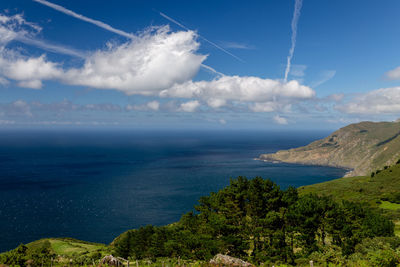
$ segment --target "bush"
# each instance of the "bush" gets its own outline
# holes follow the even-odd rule
[[[368,253],[368,259],[371,264],[371,266],[390,267],[396,267],[400,262],[396,253],[396,252],[391,249],[386,249],[384,250],[372,251]]]
[[[363,205],[346,201],[336,203],[332,198],[310,194],[299,197],[295,188],[282,190],[273,182],[259,177],[249,180],[243,177],[231,180],[230,185],[217,192],[201,198],[195,212],[190,212],[182,216],[180,221],[168,226],[148,226],[126,232],[115,240],[114,247],[117,255],[127,258],[156,260],[161,257],[166,257],[207,261],[217,253],[227,253],[231,256],[241,258],[257,264],[263,262],[276,263],[298,263],[303,259],[308,259],[310,255],[316,260],[321,257],[324,263],[334,264],[342,262],[342,258],[354,253],[356,245],[365,239],[380,236],[391,236],[394,232],[394,226],[392,222]]]

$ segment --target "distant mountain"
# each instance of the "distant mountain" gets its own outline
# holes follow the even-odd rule
[[[272,154],[262,154],[258,159],[268,161],[275,161],[304,164],[329,166],[346,168],[351,169],[345,176],[355,176],[368,175],[373,171],[384,168],[384,166],[394,164],[400,157],[400,122],[367,122],[369,121],[349,125],[340,129],[323,139],[315,141],[306,146],[286,150],[282,150]]]

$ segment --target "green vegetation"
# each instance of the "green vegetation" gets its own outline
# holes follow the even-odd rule
[[[383,169],[387,166],[395,163],[400,156],[400,121],[394,122],[363,122],[346,126],[336,131],[324,139],[318,140],[306,146],[287,150],[282,150],[272,154],[264,154],[259,156],[261,160],[308,164],[313,165],[323,165],[337,167],[343,167],[352,170],[347,176],[369,175],[373,171],[377,169]]]
[[[241,177],[231,180],[230,185],[217,192],[201,198],[195,210],[183,215],[180,221],[166,226],[145,226],[119,235],[109,246],[67,238],[43,239],[19,247],[11,251],[0,254],[0,263],[13,266],[65,266],[98,265],[101,258],[110,254],[129,260],[131,265],[166,266],[180,266],[189,264],[193,266],[208,266],[207,262],[215,255],[220,253],[243,259],[256,265],[295,266],[309,266],[309,261],[313,260],[316,266],[395,266],[400,263],[400,238],[394,235],[400,230],[398,221],[395,225],[388,217],[397,218],[400,199],[394,177],[400,174],[400,164],[378,172],[372,177],[363,177],[345,178],[321,184],[303,187],[298,190],[291,187],[283,191],[274,182],[257,177],[251,180]]]
[[[299,197],[296,189],[292,188],[283,191],[271,181],[258,178],[251,180],[240,177],[231,181],[229,186],[217,192],[201,198],[195,212],[186,213],[176,224],[161,227],[147,226],[126,232],[114,240],[112,245],[117,255],[125,258],[138,259],[176,258],[207,261],[216,253],[225,253],[255,263],[304,265],[311,258],[320,263],[342,263],[356,262],[363,260],[368,261],[372,256],[380,260],[381,255],[359,254],[357,246],[363,246],[364,250],[377,251],[369,244],[364,244],[365,240],[381,237],[383,251],[393,243],[393,252],[400,244],[400,240],[394,236],[394,223],[363,205],[346,201],[336,202],[330,197],[307,194]]]
[[[379,204],[379,208],[383,209],[392,210],[399,210],[400,208],[400,204],[395,203],[387,201],[382,201],[380,205]]]
[[[107,245],[81,241],[70,238],[48,238],[35,241],[26,245],[22,244],[15,249],[11,251],[0,254],[0,263],[1,263],[13,266],[23,266],[27,265],[34,266],[48,266],[57,264],[61,265],[70,264],[76,265],[91,264],[95,261],[98,262],[99,259],[105,255],[111,253],[111,249]]]
[[[303,195],[311,193],[319,195],[330,196],[337,201],[344,200],[362,203],[376,209],[380,209],[387,217],[396,221],[400,219],[400,164],[398,163],[392,166],[388,166],[386,169],[374,171],[375,175],[368,176],[348,177],[338,179],[318,184],[302,187],[299,188],[299,194]]]

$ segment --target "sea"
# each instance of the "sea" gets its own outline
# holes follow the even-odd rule
[[[343,176],[346,170],[327,167],[265,162],[254,159],[260,154],[305,145],[312,141],[329,135],[328,131],[292,131],[172,130],[135,130],[121,129],[117,130],[91,129],[86,130],[56,129],[29,130],[15,129],[2,129],[0,133],[0,252],[12,249],[21,244],[48,237],[70,237],[93,242],[109,243],[122,232],[149,224],[156,225],[165,225],[178,221],[183,214],[192,210],[200,197],[216,191],[228,185],[231,178],[242,176],[250,178],[258,176],[271,179],[284,189],[291,185],[297,187],[326,181]]]

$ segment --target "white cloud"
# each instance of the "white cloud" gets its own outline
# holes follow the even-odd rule
[[[180,111],[189,112],[193,112],[197,110],[197,109],[200,105],[199,101],[195,100],[191,101],[189,101],[181,104],[179,108]]]
[[[292,65],[290,70],[290,74],[293,76],[298,77],[304,77],[305,75],[305,71],[307,68],[307,66],[305,65]]]
[[[124,36],[128,38],[134,38],[136,37],[132,34],[122,31],[114,28],[107,24],[97,20],[95,20],[74,12],[59,5],[55,4],[52,3],[45,0],[34,0],[34,1],[47,6],[63,13],[70,16],[74,17],[78,19],[95,25],[104,29],[108,31],[113,32],[122,36]]]
[[[69,85],[86,86],[99,89],[111,89],[121,91],[128,95],[138,94],[174,98],[185,98],[191,100],[174,109],[186,112],[192,112],[198,109],[202,103],[206,103],[210,107],[215,109],[230,105],[241,105],[255,112],[289,112],[293,103],[314,98],[315,93],[310,87],[302,85],[296,80],[287,82],[250,76],[226,76],[203,64],[207,56],[196,53],[199,47],[197,40],[198,35],[192,31],[171,32],[168,26],[162,27],[153,27],[125,43],[117,45],[109,45],[106,49],[97,51],[88,55],[83,55],[84,61],[82,67],[66,68],[60,63],[49,61],[45,55],[37,57],[26,57],[13,50],[6,49],[4,45],[0,48],[0,76],[3,80],[14,80],[19,86],[37,89],[42,87],[43,80],[57,80]],[[16,18],[14,24],[10,24],[10,17],[4,16],[0,20],[0,29],[5,29],[9,31],[5,36],[21,33],[15,31],[15,27],[10,25],[19,24],[22,19],[25,24],[33,27],[21,17]],[[212,71],[220,76],[210,81],[191,81],[202,65]],[[160,110],[160,103],[154,101],[141,106],[127,106],[126,109],[145,110]],[[7,26],[2,25],[1,20],[8,22]],[[33,36],[25,31],[23,36]]]
[[[1,120],[0,118],[0,125],[9,125],[17,123],[13,120]]]
[[[327,96],[326,99],[329,101],[339,102],[343,100],[344,96],[344,94],[342,93],[338,93],[340,94],[332,94]]]
[[[264,108],[264,112],[269,112],[275,110],[280,106],[286,106],[295,101],[313,98],[315,93],[311,88],[301,85],[295,80],[285,83],[277,80],[265,79],[254,77],[225,76],[209,81],[201,81],[195,82],[191,81],[181,84],[177,84],[172,87],[161,92],[160,96],[165,97],[196,98],[206,101],[210,107],[220,107],[226,104],[227,101],[252,102],[261,103],[270,107]],[[261,112],[261,105],[254,104],[252,110]]]
[[[396,80],[400,79],[400,66],[396,68],[387,72],[385,75],[388,79],[392,80]]]
[[[169,27],[167,26],[157,28],[153,27],[134,39],[120,45],[109,46],[106,50],[99,50],[86,57],[82,67],[67,69],[63,69],[60,64],[46,60],[45,56],[35,57],[24,57],[15,51],[6,49],[5,44],[20,35],[24,38],[29,35],[15,30],[14,23],[10,23],[10,17],[4,16],[0,22],[0,36],[4,43],[0,50],[0,76],[17,81],[23,87],[40,88],[43,80],[59,80],[67,84],[88,86],[100,89],[114,89],[122,91],[127,94],[157,95],[161,90],[172,86],[176,83],[182,83],[193,78],[206,58],[205,55],[195,54],[200,45],[196,40],[196,34],[191,31],[170,32]],[[68,53],[73,51],[65,52],[62,46],[59,52]],[[58,50],[51,46],[49,50]],[[7,24],[1,23],[6,20]]]
[[[18,86],[21,87],[35,89],[40,89],[42,87],[42,83],[41,80],[30,80],[26,81],[22,81],[18,83]]]
[[[27,87],[37,89],[41,88],[42,84],[41,80],[45,80],[61,78],[63,74],[63,72],[56,63],[50,62],[46,60],[44,55],[39,57],[33,58],[15,58],[11,53],[11,55],[6,51],[2,51],[0,59],[0,71],[2,75],[9,79],[15,80],[19,82],[18,85],[22,87]]]
[[[4,49],[5,45],[14,40],[41,48],[50,51],[69,55],[82,58],[86,55],[84,53],[71,48],[66,47],[58,45],[54,45],[34,38],[34,37],[43,30],[39,25],[29,22],[24,19],[22,14],[18,14],[11,16],[4,15],[0,14],[0,50]]]
[[[152,102],[148,102],[146,105],[152,110],[156,110],[155,111],[159,110],[160,104],[158,101],[150,101]]]
[[[352,114],[394,114],[400,112],[400,87],[395,87],[391,88],[383,88],[366,93],[358,96],[353,99],[349,102],[338,106],[335,108],[342,112]]]
[[[321,72],[318,79],[317,80],[312,82],[311,85],[314,88],[321,85],[326,82],[333,78],[336,74],[336,70],[325,70]]]
[[[282,103],[271,101],[268,102],[256,103],[254,103],[249,105],[249,109],[254,112],[270,112],[277,111],[286,112],[290,112],[292,105],[288,103]]]
[[[289,50],[289,54],[287,57],[287,65],[285,71],[284,80],[286,83],[291,66],[291,61],[293,57],[296,44],[297,30],[297,26],[301,11],[302,4],[302,0],[295,0],[295,4],[294,11],[291,24],[292,33],[291,38],[291,46]]]
[[[40,40],[19,35],[15,38],[17,41],[43,49],[47,51],[68,55],[84,59],[87,56],[86,53],[78,50],[63,46],[51,44],[47,42]]]
[[[244,43],[234,42],[222,42],[222,46],[224,46],[226,48],[236,49],[251,50],[255,49],[255,46]]]
[[[0,85],[4,86],[9,84],[9,81],[6,79],[2,77],[0,77]]]
[[[29,117],[32,117],[33,115],[30,108],[29,104],[22,100],[17,100],[6,106],[6,110],[11,112],[11,114],[22,114]]]
[[[278,124],[283,125],[287,125],[288,123],[287,119],[278,115],[275,115],[273,118],[274,122],[276,122]]]
[[[215,108],[219,108],[226,105],[226,100],[224,99],[212,98],[208,100],[207,103],[210,107]]]
[[[161,90],[172,86],[176,83],[182,83],[193,78],[198,71],[202,62],[205,60],[206,56],[194,54],[200,45],[195,39],[196,36],[194,32],[186,31],[170,33],[168,26],[157,29],[154,33],[149,31],[136,40],[109,49],[105,51],[98,51],[86,59],[83,67],[66,71],[63,81],[70,84],[89,86],[95,88],[120,90],[130,95],[135,94],[152,95],[156,94]]]
[[[131,110],[148,111],[148,110],[157,111],[160,109],[160,103],[157,101],[151,101],[141,105],[128,105],[124,108],[129,111]]]
[[[34,23],[29,22],[24,19],[22,14],[16,14],[12,16],[8,16],[6,15],[0,14],[0,50],[3,50],[5,45],[14,40],[19,39],[29,39],[33,36],[40,32],[41,32],[42,28],[38,25]]]
[[[121,112],[122,108],[118,105],[113,104],[109,103],[91,104],[79,105],[81,104],[75,104],[67,100],[62,100],[64,101],[50,103],[32,102],[27,102],[23,100],[17,100],[10,103],[0,103],[0,116],[8,117],[7,119],[14,117],[19,117],[17,118],[26,117],[30,118],[35,117],[39,117],[44,115],[57,116],[64,113],[70,115],[74,112],[82,114],[82,112],[86,113],[95,111],[97,114],[97,111],[114,112]]]
[[[212,45],[218,49],[229,55],[242,62],[244,62],[242,59],[228,51],[221,47],[215,43],[207,39],[199,34],[197,34],[199,38],[200,38],[208,43]],[[172,18],[161,12],[159,12],[160,15],[168,20],[173,23],[188,31],[192,31],[190,29],[185,26],[181,23]]]

